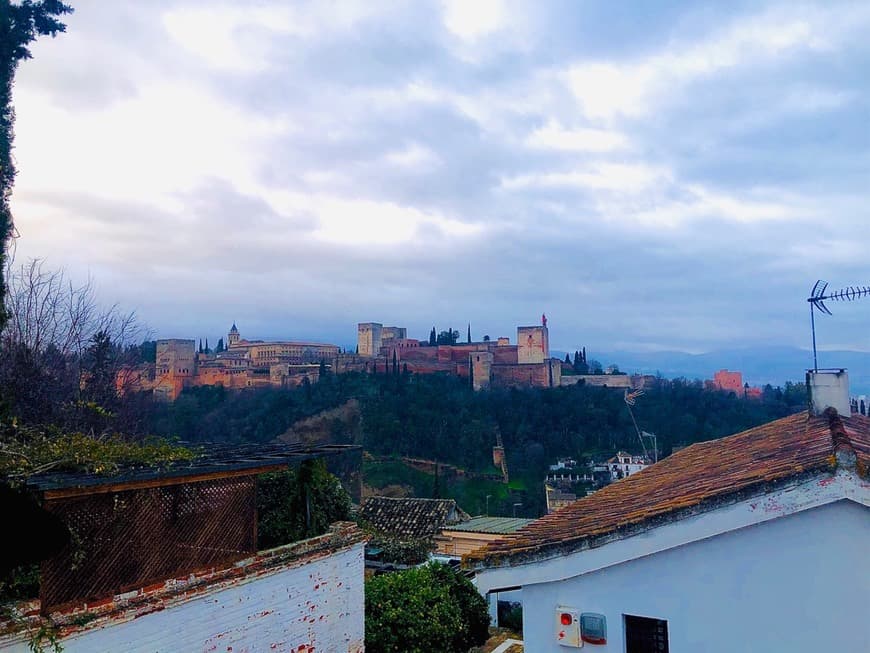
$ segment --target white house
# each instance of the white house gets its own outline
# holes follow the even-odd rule
[[[615,481],[627,477],[640,471],[648,466],[648,461],[643,456],[633,455],[623,451],[620,451],[613,457],[607,460],[607,467],[611,474],[612,480]]]
[[[526,651],[564,653],[581,647],[603,652],[760,652],[870,651],[870,418],[848,413],[848,393],[845,398],[816,402],[812,411],[790,416],[733,436],[690,446],[646,469],[525,526],[512,539],[494,543],[466,557],[465,564],[476,569],[478,589],[486,596],[520,588],[524,608],[523,625]],[[832,404],[842,412],[831,409],[819,415],[825,404]]]

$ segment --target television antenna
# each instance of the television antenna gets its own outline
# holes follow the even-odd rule
[[[624,400],[626,404],[640,443],[644,453],[644,458],[648,460],[650,459],[644,440],[645,437],[653,439],[654,455],[655,462],[657,462],[657,440],[655,434],[649,433],[645,431],[641,431],[639,428],[632,410],[632,406],[634,406],[637,398],[643,395],[644,391],[641,389],[630,392],[627,388],[624,393]]]
[[[812,289],[810,296],[807,301],[810,305],[814,368],[813,371],[818,371],[816,340],[814,317],[816,310],[827,315],[833,315],[826,305],[824,301],[835,301],[850,302],[861,298],[870,296],[870,286],[852,286],[834,291],[827,294],[828,283],[822,280],[817,280]]]

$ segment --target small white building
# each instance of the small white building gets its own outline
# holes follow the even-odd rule
[[[607,467],[611,474],[612,481],[615,481],[627,477],[640,471],[648,466],[648,460],[642,456],[633,455],[623,451],[619,451],[616,455],[607,461]]]
[[[536,653],[564,653],[582,647],[592,651],[628,653],[715,652],[774,652],[870,651],[870,418],[829,410],[822,415],[803,412],[720,440],[692,445],[646,469],[525,526],[512,539],[494,543],[465,557],[465,564],[476,569],[478,590],[492,599],[498,592],[521,589],[525,648]]]

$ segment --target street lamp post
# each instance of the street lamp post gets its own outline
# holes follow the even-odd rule
[[[514,503],[513,506],[513,516],[515,519],[516,515],[516,510],[518,506],[522,507],[522,503]]]
[[[489,501],[492,495],[486,495],[486,516],[489,516]]]

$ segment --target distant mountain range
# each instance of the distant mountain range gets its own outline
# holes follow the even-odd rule
[[[806,370],[812,367],[812,352],[792,347],[774,346],[770,347],[754,347],[720,350],[699,354],[692,354],[676,351],[664,351],[643,353],[622,351],[588,351],[588,358],[598,360],[604,367],[615,363],[621,371],[629,373],[660,374],[666,378],[711,379],[716,371],[723,369],[742,372],[744,381],[753,386],[761,386],[765,384],[782,385],[787,381],[804,382]],[[820,368],[846,368],[849,373],[851,395],[870,394],[870,353],[851,351],[825,351],[818,354]],[[552,355],[564,359],[566,353],[553,351]]]

